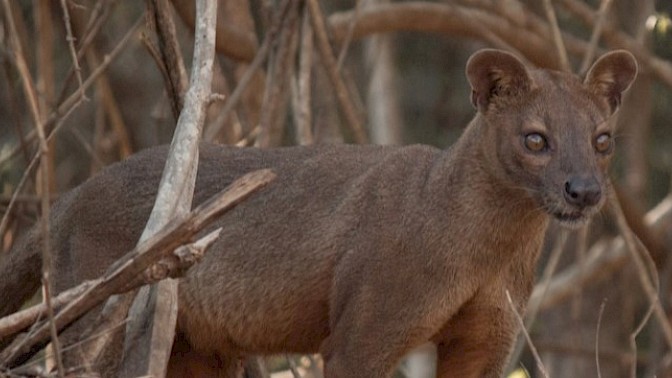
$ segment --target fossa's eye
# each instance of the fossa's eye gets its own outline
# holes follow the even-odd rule
[[[595,139],[594,147],[595,145],[595,150],[600,153],[607,153],[611,151],[612,147],[612,140],[611,136],[607,133],[603,133],[598,136]]]
[[[527,149],[533,152],[540,152],[544,151],[548,148],[548,144],[546,138],[542,135],[538,133],[530,133],[525,136],[524,144]]]

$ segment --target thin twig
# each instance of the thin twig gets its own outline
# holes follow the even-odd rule
[[[618,227],[627,247],[629,253],[635,264],[640,282],[649,301],[650,307],[647,315],[644,320],[648,320],[648,315],[653,312],[663,332],[668,348],[672,349],[672,328],[658,298],[659,286],[658,274],[650,254],[646,248],[636,237],[629,227],[625,218],[621,207],[615,196],[610,196],[611,208],[616,218]],[[641,329],[640,329],[631,335],[632,342]],[[638,328],[643,328],[644,322],[642,322]]]
[[[222,102],[226,100],[227,96],[223,94],[219,93],[211,93],[208,99],[208,103],[218,102]]]
[[[566,245],[569,234],[567,230],[563,228],[558,235],[545,267],[540,281],[535,288],[541,288],[540,295],[531,297],[528,303],[526,312],[524,328],[528,330],[531,329],[535,322],[541,307],[541,305],[549,289],[552,278]],[[519,359],[525,344],[523,339],[519,338],[510,359],[508,369],[512,370]]]
[[[77,54],[77,59],[82,59],[98,34],[109,15],[110,0],[104,0],[102,1],[97,1],[86,27],[85,31],[79,34],[84,36],[80,38]],[[61,103],[64,99],[67,93],[67,89],[75,74],[75,67],[71,66],[63,81],[62,87],[58,97],[55,103]],[[78,30],[78,21],[77,12],[75,12],[73,17],[75,29]]]
[[[578,230],[577,234],[576,249],[576,259],[578,266],[581,271],[581,274],[585,274],[586,262],[587,244],[589,225],[589,223]],[[576,287],[571,306],[571,316],[574,321],[573,324],[578,325],[578,318],[580,315],[582,305],[581,296],[582,291],[581,287]]]
[[[260,132],[260,128],[261,127],[257,126],[254,128],[246,135],[234,144],[235,146],[240,147],[247,147],[253,145],[253,144]]]
[[[101,28],[104,21],[109,14],[110,5],[115,1],[106,0],[102,1],[97,1],[90,13],[90,15],[85,27],[83,33],[80,33],[80,41],[77,52],[77,58],[81,59],[89,45],[95,36]],[[77,25],[77,17],[72,17],[75,21],[75,28]]]
[[[268,31],[252,62],[250,64],[233,91],[226,101],[224,106],[213,125],[205,131],[205,140],[214,140],[219,133],[230,113],[238,103],[247,88],[251,82],[256,72],[260,67],[266,58],[271,48],[276,42],[284,17],[290,5],[290,0],[284,0],[276,14]]]
[[[52,129],[47,137],[47,141],[51,140],[57,133],[64,124],[64,120],[68,117],[81,102],[81,98],[79,92],[72,94],[53,111],[44,123],[45,129],[56,123],[56,126]],[[142,23],[143,17],[140,17],[124,36],[112,51],[104,57],[103,62],[90,75],[83,84],[84,90],[88,89],[116,58],[121,53],[128,42]],[[33,169],[39,158],[39,151],[33,158],[26,169],[23,176],[14,192],[17,196],[27,181],[26,175]],[[0,235],[4,235],[9,219],[8,219],[16,201],[12,200],[9,204],[6,212],[0,222]],[[28,142],[33,142],[38,135],[33,129],[24,139]],[[1,160],[1,164],[8,160]],[[15,154],[10,153],[10,157]]]
[[[96,88],[103,106],[104,113],[102,117],[101,125],[105,122],[105,114],[108,119],[116,138],[116,141],[119,147],[119,156],[123,159],[131,155],[133,151],[128,131],[109,81],[108,75],[102,73],[96,82]],[[96,67],[100,65],[100,60],[97,52],[95,48],[91,48],[86,52],[86,57],[90,67]]]
[[[586,265],[584,269],[575,264],[556,274],[541,305],[542,311],[558,305],[570,298],[577,286],[586,286],[602,280],[622,268],[629,256],[622,237],[609,238],[594,243],[586,257]],[[667,196],[644,216],[644,225],[654,230],[663,230],[669,228],[672,224],[672,196]],[[530,302],[541,296],[544,289],[543,285],[537,283],[530,298]]]
[[[347,88],[337,69],[336,60],[334,56],[332,48],[328,38],[324,16],[317,0],[307,0],[307,5],[310,11],[312,24],[320,53],[321,57],[321,61],[326,71],[330,81],[335,90],[337,99],[346,119],[346,122],[352,133],[355,142],[361,144],[367,143],[368,137],[364,128],[364,121],[358,112]]]
[[[43,261],[43,299],[45,304],[51,338],[51,343],[59,377],[64,378],[65,376],[65,371],[62,359],[62,350],[58,336],[58,331],[56,327],[52,299],[50,276],[50,270],[45,270],[44,265],[50,265],[48,261]],[[45,247],[44,251],[43,260],[51,258],[48,247]]]
[[[145,32],[142,32],[140,36],[141,41],[147,50],[149,54],[154,61],[158,69],[162,76],[167,90],[169,90],[170,82],[170,76],[166,67],[165,63],[162,59],[161,54],[158,48]],[[179,115],[179,111],[176,116],[174,113],[173,115],[176,120]],[[177,105],[175,104],[171,104],[171,110]]]
[[[63,18],[65,26],[66,32],[66,40],[68,44],[69,51],[72,59],[75,73],[79,86],[80,95],[82,99],[86,101],[88,99],[83,88],[83,82],[81,74],[81,68],[78,59],[76,50],[74,45],[75,39],[72,33],[72,29],[71,25],[69,12],[66,0],[61,0],[61,6],[63,13]]]
[[[645,314],[642,318],[633,332],[630,333],[629,338],[629,344],[631,349],[632,357],[632,364],[630,368],[630,376],[633,378],[637,378],[637,365],[638,351],[636,339],[648,322],[651,316],[654,312],[654,306],[650,305]]]
[[[52,12],[52,3],[48,1],[46,2],[36,3],[36,8],[37,48],[37,73],[36,88],[40,95],[37,100],[41,115],[44,119],[45,113],[54,102],[55,84],[54,44]],[[48,144],[47,165],[49,173],[49,177],[55,177],[55,140]],[[49,192],[52,193],[56,191],[55,180],[50,180],[48,187]]]
[[[25,329],[40,319],[45,315],[47,310],[45,304],[41,303],[12,314],[0,319],[0,339],[13,335]],[[86,291],[90,286],[92,282],[88,281],[72,289],[62,292],[52,299],[52,305],[55,310],[59,310],[64,305],[76,298]]]
[[[292,357],[288,355],[285,355],[285,358],[288,363],[291,372],[294,378],[301,378],[302,376],[300,372],[298,371],[296,363]]]
[[[8,0],[4,0],[3,5],[5,17],[10,36],[10,41],[13,51],[15,64],[21,79],[39,140],[39,158],[40,166],[38,171],[41,194],[41,215],[40,228],[43,235],[49,235],[49,212],[50,208],[49,193],[49,180],[48,147],[43,122],[43,112],[39,109],[37,92],[25,59],[14,22],[10,5]],[[45,236],[42,240],[42,280],[45,296],[45,301],[47,308],[49,330],[50,334],[58,371],[60,377],[65,377],[65,372],[62,362],[59,342],[51,304],[51,284],[50,280],[51,260],[49,238]]]
[[[548,21],[551,28],[552,35],[560,62],[561,69],[567,72],[571,72],[571,69],[567,55],[567,52],[563,41],[561,32],[558,23],[557,19],[551,0],[544,0],[543,2],[546,15]]]
[[[299,14],[297,1],[290,1],[290,7],[284,20],[279,43],[274,58],[270,62],[269,74],[259,123],[260,127],[260,132],[255,143],[258,147],[278,146],[281,138],[281,128],[285,118],[282,113],[286,109],[287,91],[297,47],[298,25],[297,19]]]
[[[477,31],[483,39],[489,43],[494,47],[508,51],[516,54],[517,58],[521,60],[526,66],[532,67],[534,66],[524,55],[524,54],[502,38],[496,33],[486,26],[475,17],[473,10],[459,7],[455,7],[455,11],[461,14],[467,19],[472,20],[473,27],[477,29]]]
[[[579,70],[579,75],[582,76],[588,71],[594,58],[600,36],[602,32],[607,13],[612,2],[612,0],[602,0],[600,5],[592,32],[588,47],[584,55],[582,63]]]
[[[68,130],[75,138],[75,139],[82,147],[90,157],[93,163],[92,166],[98,170],[104,167],[105,165],[98,154],[93,146],[86,139],[79,129],[75,128],[72,128]]]
[[[512,300],[511,296],[508,289],[505,292],[507,300],[514,315],[518,322],[522,332],[529,346],[530,350],[534,357],[541,374],[545,377],[548,378],[548,375],[545,369],[542,361],[539,355],[537,350],[532,341],[529,334],[525,328],[525,325],[521,316],[518,312],[515,305]]]
[[[97,333],[89,336],[84,339],[73,343],[62,348],[62,352],[69,351],[95,339],[102,337],[110,333],[115,331],[119,328],[125,325],[128,320],[124,319],[123,321]],[[29,367],[29,366],[41,363],[47,356],[39,356],[32,359],[27,363],[22,365],[13,370],[13,372],[18,372],[22,369]],[[69,367],[69,372],[78,367]],[[91,281],[88,282],[92,283]]]
[[[30,153],[28,147],[28,143],[22,132],[22,120],[19,114],[20,108],[18,104],[17,95],[19,91],[16,88],[16,82],[10,77],[9,66],[6,59],[3,65],[2,63],[2,71],[4,82],[8,87],[7,90],[7,107],[9,112],[9,116],[16,132],[16,137],[19,142],[9,154],[4,158],[0,159],[0,166],[12,157],[21,153],[26,165],[30,162]],[[31,129],[30,133],[34,133],[34,129]],[[4,235],[1,232],[0,235]]]
[[[354,30],[359,16],[361,7],[366,0],[357,0],[353,12],[353,16],[348,26],[347,32],[341,46],[340,52],[339,52],[336,66],[338,71],[340,72],[351,43],[353,39]]]
[[[168,79],[165,84],[175,120],[177,121],[184,102],[183,97],[188,85],[188,79],[176,34],[176,28],[172,18],[172,14],[170,10],[171,6],[168,0],[151,0],[147,2],[149,11],[148,15],[154,23],[159,44],[159,49],[163,66],[167,73]]]
[[[598,315],[598,319],[596,328],[595,345],[595,360],[598,378],[602,378],[601,372],[599,354],[599,338],[601,323],[606,302],[606,298],[602,303],[600,307]]]

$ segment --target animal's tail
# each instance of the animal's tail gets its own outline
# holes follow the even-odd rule
[[[19,239],[13,248],[0,261],[0,318],[17,311],[35,292],[41,284],[41,270],[42,265],[41,254],[41,237],[38,227],[34,227],[29,232]]]

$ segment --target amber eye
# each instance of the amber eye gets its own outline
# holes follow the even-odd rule
[[[600,134],[595,140],[595,148],[597,152],[602,153],[606,153],[610,151],[611,150],[612,142],[611,137],[609,134],[605,133],[604,134]]]
[[[530,133],[525,136],[525,142],[524,140],[525,147],[529,150],[533,152],[539,152],[544,151],[547,147],[547,142],[545,137],[538,133]]]

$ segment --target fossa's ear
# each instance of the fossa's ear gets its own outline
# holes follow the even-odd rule
[[[525,66],[517,57],[510,53],[494,49],[484,49],[473,54],[468,61],[466,67],[466,75],[472,88],[471,102],[480,112],[486,112],[490,104],[511,97],[527,92],[533,87],[534,83]]]
[[[637,63],[634,57],[630,52],[623,50],[617,50],[602,55],[593,65],[588,72],[584,81],[590,91],[605,98],[609,105],[612,113],[616,111],[620,105],[621,101],[622,93],[628,89],[634,80],[637,74]]]

